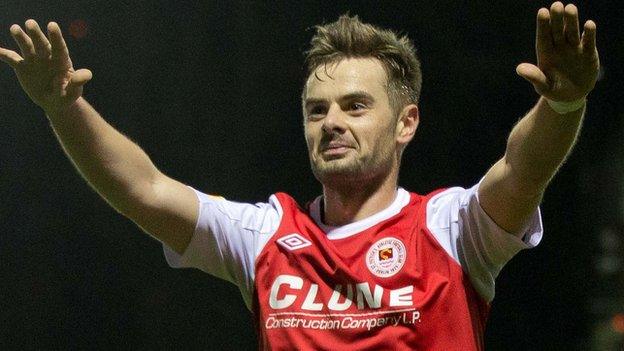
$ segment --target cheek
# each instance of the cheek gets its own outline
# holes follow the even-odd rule
[[[395,143],[395,138],[394,134],[395,130],[392,126],[383,125],[385,126],[378,126],[378,130],[377,128],[368,139],[374,144],[369,147],[379,151],[384,150],[383,152],[394,147]]]
[[[314,145],[315,135],[315,130],[313,126],[312,127],[309,123],[305,123],[307,124],[304,124],[304,135],[306,143],[308,149],[312,149],[313,145]]]

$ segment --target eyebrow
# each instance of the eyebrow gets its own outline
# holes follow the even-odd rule
[[[375,101],[374,97],[370,94],[364,91],[353,91],[353,92],[343,95],[338,98],[339,101],[354,100],[367,100],[371,102]],[[327,101],[326,99],[318,98],[306,98],[304,102],[304,106],[307,107],[314,104],[323,103]]]

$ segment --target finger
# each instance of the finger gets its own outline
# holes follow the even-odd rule
[[[53,22],[50,22],[47,27],[49,36],[50,38],[51,46],[52,60],[63,62],[70,62],[69,53],[66,44],[62,35],[61,30],[57,23]]]
[[[553,45],[550,22],[550,14],[549,10],[545,8],[542,8],[537,12],[536,39],[537,50],[552,48]]]
[[[69,98],[74,99],[78,98],[82,93],[82,88],[87,82],[91,80],[92,76],[92,72],[87,69],[80,69],[73,73],[67,86],[66,90],[66,94]]]
[[[23,59],[21,56],[14,51],[2,48],[0,48],[0,61],[2,61],[6,63],[15,69]]]
[[[584,30],[583,34],[582,39],[583,52],[590,54],[594,53],[596,49],[596,35],[597,29],[596,24],[592,20],[588,20],[584,25]]]
[[[551,5],[550,12],[550,21],[553,41],[555,46],[563,44],[565,39],[563,34],[564,24],[563,18],[564,8],[563,4],[560,2],[556,2]]]
[[[27,60],[32,59],[36,54],[32,41],[29,36],[25,33],[19,25],[16,24],[10,27],[10,32],[12,36],[20,48],[22,56]]]
[[[92,72],[88,69],[81,69],[76,71],[72,74],[69,85],[74,85],[81,86],[85,84],[92,79]]]
[[[25,22],[25,26],[26,30],[32,41],[35,48],[36,53],[39,58],[46,59],[50,57],[51,53],[51,46],[48,40],[41,30],[39,26],[36,21],[30,19]]]
[[[516,69],[516,73],[528,81],[533,84],[537,92],[541,94],[549,90],[548,80],[545,74],[536,66],[532,64],[526,63],[520,63]]]
[[[578,10],[576,6],[572,4],[568,4],[564,10],[565,34],[568,43],[576,47],[580,44],[579,25],[578,14]]]

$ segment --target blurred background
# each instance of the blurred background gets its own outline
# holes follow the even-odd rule
[[[42,26],[54,19],[64,32],[76,68],[90,68],[95,76],[85,89],[85,97],[114,126],[139,144],[165,173],[203,191],[246,202],[264,201],[277,190],[290,193],[303,204],[321,192],[309,169],[302,130],[300,92],[303,79],[303,55],[316,24],[333,21],[342,13],[358,14],[365,21],[403,32],[415,42],[421,59],[424,78],[421,102],[421,126],[404,156],[400,185],[420,194],[451,185],[472,186],[504,152],[506,138],[513,125],[538,99],[531,86],[514,73],[518,62],[534,62],[534,31],[536,11],[550,1],[351,1],[347,2],[145,1],[61,1],[3,0],[0,4],[0,46],[16,49],[8,27],[34,17]],[[236,287],[196,270],[173,270],[166,265],[160,244],[113,210],[81,179],[60,148],[42,111],[27,99],[8,65],[0,65],[0,349],[256,349],[253,323]],[[603,67],[597,87],[590,96],[585,125],[575,151],[548,189],[542,207],[546,235],[538,248],[520,253],[501,272],[486,335],[487,350],[622,350],[624,331],[624,167],[623,116],[624,6],[620,0],[578,2],[582,20],[594,19],[598,26],[598,46]]]

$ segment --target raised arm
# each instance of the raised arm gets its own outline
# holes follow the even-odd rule
[[[498,225],[509,232],[522,235],[521,230],[539,204],[546,187],[573,147],[584,116],[586,97],[595,85],[599,67],[599,60],[596,48],[596,24],[592,21],[586,21],[582,36],[579,32],[578,9],[572,4],[565,6],[560,2],[554,2],[550,9],[543,8],[538,11],[537,18],[536,43],[537,65],[522,63],[516,69],[517,73],[530,82],[541,96],[537,104],[514,127],[509,137],[505,154],[487,173],[479,188],[479,199],[484,210]]]
[[[80,173],[97,192],[115,209],[132,220],[148,233],[180,253],[184,251],[191,238],[198,215],[197,197],[191,189],[161,173],[154,165],[142,149],[107,123],[82,96],[83,87],[93,76],[88,69],[74,70],[70,57],[59,26],[53,22],[48,24],[48,37],[33,19],[25,22],[25,31],[18,25],[11,26],[10,32],[20,48],[21,54],[5,48],[0,48],[0,59],[13,68],[22,87],[31,100],[44,110],[62,147]]]

